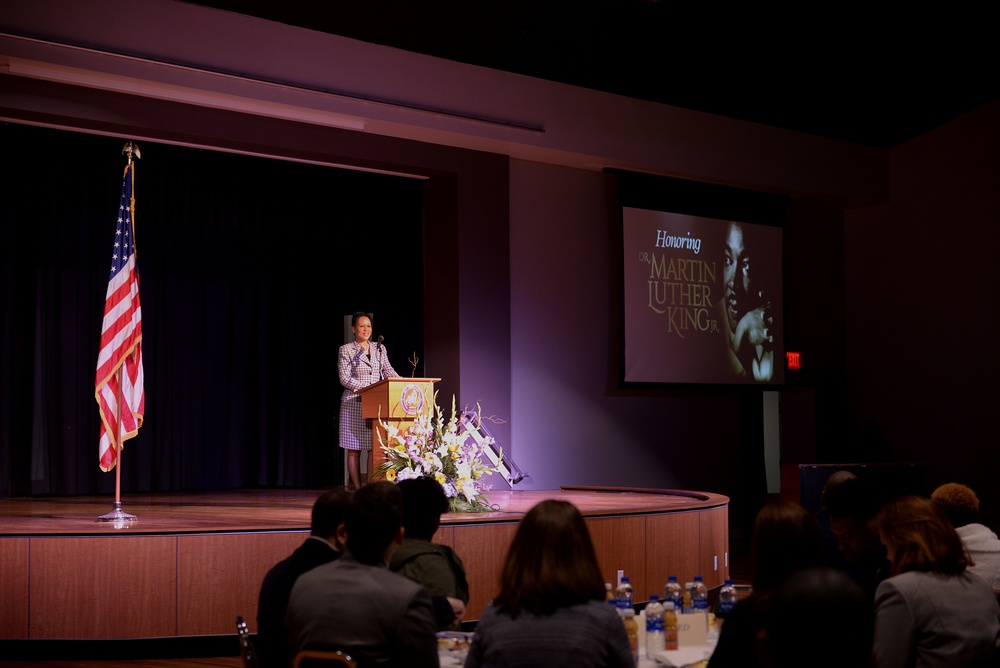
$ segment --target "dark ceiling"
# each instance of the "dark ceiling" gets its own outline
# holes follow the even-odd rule
[[[795,3],[782,10],[753,3],[734,3],[735,9],[723,8],[724,3],[659,0],[340,0],[194,0],[200,4],[424,54],[872,146],[890,148],[1000,97],[1000,61],[994,19],[986,16],[988,2],[976,10],[942,9],[940,3],[921,16],[914,5],[887,7],[888,3]]]

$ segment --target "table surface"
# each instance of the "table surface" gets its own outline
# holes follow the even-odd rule
[[[711,653],[711,647],[707,645],[668,651],[658,652],[653,659],[646,657],[644,651],[640,655],[640,659],[637,668],[653,668],[674,667],[678,668],[696,663],[701,660],[707,660]],[[459,650],[439,649],[440,668],[463,668],[467,650]]]
[[[651,657],[646,655],[645,647],[640,646],[638,668],[658,668],[667,667],[678,668],[708,660],[715,645],[707,644],[684,647],[677,650],[666,650],[657,652]],[[439,658],[441,668],[462,668],[468,651],[468,645],[463,645],[457,648],[453,648],[441,643],[439,647]],[[438,633],[439,638],[444,635],[453,636],[467,636],[470,641],[472,634],[444,633]]]
[[[656,652],[652,658],[646,657],[644,652],[640,652],[639,668],[659,668],[665,666],[678,668],[695,664],[701,661],[707,661],[711,655],[714,646],[710,645],[696,645],[698,646],[683,647],[677,650],[667,650]]]

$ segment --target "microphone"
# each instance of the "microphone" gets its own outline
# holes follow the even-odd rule
[[[382,335],[378,335],[376,343],[376,352],[381,347],[384,340],[384,338]],[[376,360],[375,363],[379,373],[379,379],[382,380],[382,373],[381,364],[380,360]]]

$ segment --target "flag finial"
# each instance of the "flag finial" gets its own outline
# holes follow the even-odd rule
[[[127,155],[128,159],[128,164],[131,164],[133,156],[137,159],[141,158],[140,151],[138,145],[133,143],[132,141],[127,141],[123,147],[122,153]]]

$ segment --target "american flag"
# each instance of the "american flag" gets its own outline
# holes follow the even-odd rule
[[[99,448],[100,466],[103,471],[109,471],[116,465],[120,448],[123,441],[136,435],[143,421],[144,409],[143,371],[141,349],[142,332],[138,274],[136,264],[133,220],[134,208],[133,189],[134,165],[130,162],[125,171],[112,256],[111,272],[106,295],[99,355],[97,365],[95,394],[101,417],[100,444]]]

